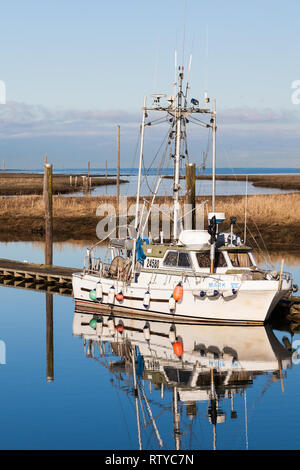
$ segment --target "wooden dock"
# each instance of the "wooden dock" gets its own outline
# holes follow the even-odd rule
[[[72,274],[81,270],[80,269],[57,266],[48,266],[44,264],[37,264],[5,259],[0,259],[0,285],[11,287],[50,292],[54,294],[67,295],[72,295]]]

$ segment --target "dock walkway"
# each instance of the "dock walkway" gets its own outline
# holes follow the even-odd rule
[[[48,266],[44,264],[36,264],[23,261],[18,261],[6,259],[0,259],[0,285],[13,287],[26,288],[33,290],[39,290],[51,292],[63,295],[72,295],[72,274],[81,270],[80,269],[67,267],[55,266]]]

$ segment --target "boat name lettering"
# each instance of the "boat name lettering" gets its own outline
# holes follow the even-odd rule
[[[211,367],[225,368],[226,366],[225,362],[222,360],[209,360],[209,364],[207,364]],[[233,359],[231,363],[231,367],[238,367],[238,363],[237,361]],[[228,364],[227,365],[228,367]]]
[[[226,283],[224,282],[209,282],[209,287],[214,288],[212,287],[219,288],[224,288],[226,287]]]

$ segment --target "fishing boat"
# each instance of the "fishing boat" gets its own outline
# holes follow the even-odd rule
[[[258,266],[251,247],[235,233],[236,217],[230,216],[230,230],[222,232],[222,224],[226,219],[226,215],[216,210],[216,106],[214,100],[212,107],[206,94],[202,106],[196,98],[189,99],[189,83],[184,84],[184,69],[176,66],[176,77],[173,96],[154,94],[152,105],[148,107],[144,99],[140,139],[139,167],[134,229],[124,237],[110,239],[110,260],[106,262],[95,254],[96,244],[88,250],[83,270],[73,275],[73,291],[77,310],[96,312],[105,308],[116,311],[134,312],[141,316],[148,315],[153,318],[194,323],[198,322],[260,324],[266,322],[277,303],[293,289],[292,275],[284,271],[283,263],[279,271]],[[152,112],[165,114],[170,125],[169,140],[174,167],[173,180],[172,230],[170,239],[166,240],[162,233],[159,240],[144,236],[145,226],[141,201],[141,179],[143,164],[144,133],[146,126],[150,125],[149,116]],[[186,152],[186,126],[198,115],[202,116],[198,122],[210,131],[212,147],[212,194],[210,211],[208,212],[207,229],[183,228],[180,212],[181,175],[180,171]],[[157,184],[146,217],[147,221],[152,209],[158,188]]]

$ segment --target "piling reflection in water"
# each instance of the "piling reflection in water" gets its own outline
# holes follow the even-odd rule
[[[182,441],[189,431],[193,436],[192,426],[199,411],[200,406],[207,403],[206,417],[212,428],[211,440],[213,449],[217,449],[217,426],[228,419],[222,408],[226,400],[230,400],[230,419],[240,418],[234,406],[234,399],[237,394],[244,398],[242,413],[245,429],[245,447],[248,448],[247,422],[247,390],[260,375],[268,374],[268,386],[279,379],[284,390],[283,380],[288,368],[292,367],[292,356],[296,354],[288,341],[279,342],[270,326],[247,327],[237,326],[188,325],[120,317],[105,314],[98,316],[75,312],[73,320],[73,335],[82,337],[86,355],[108,369],[113,375],[112,383],[135,399],[138,448],[143,449],[150,445],[146,436],[148,427],[152,427],[156,447],[164,448],[164,441],[160,431],[159,418],[152,411],[152,405],[159,406],[162,410],[166,410],[164,398],[165,394],[171,392],[173,421],[170,425],[174,440],[174,448],[180,450],[183,446]],[[150,390],[153,386],[160,391],[160,403],[147,395],[145,386],[148,381]]]
[[[53,337],[53,294],[47,293],[45,294],[46,304],[46,365],[47,363],[46,370],[46,378],[47,382],[52,382],[54,379],[54,360]]]

